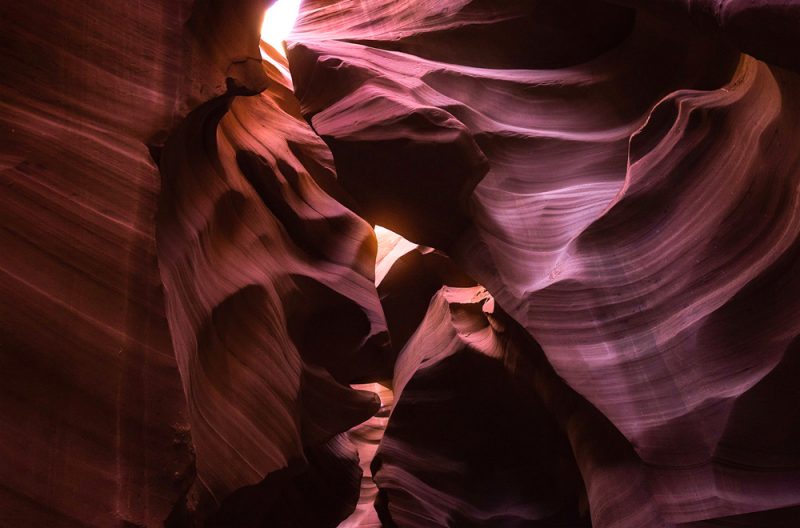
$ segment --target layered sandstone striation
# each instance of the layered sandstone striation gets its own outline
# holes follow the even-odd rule
[[[764,17],[782,15],[783,23],[798,27],[795,6],[768,2],[751,6],[752,22],[740,17],[744,2],[724,3],[717,17],[721,32],[695,25],[677,9],[606,10],[604,18],[555,2],[465,2],[416,8],[399,2],[347,3],[348,9],[311,1],[289,48],[289,60],[303,110],[333,151],[341,183],[357,197],[361,214],[416,241],[446,250],[536,340],[560,379],[609,421],[611,440],[590,450],[573,442],[579,460],[593,522],[599,526],[665,526],[795,506],[800,498],[795,390],[787,380],[798,374],[793,365],[800,325],[797,281],[799,149],[787,147],[800,141],[797,74],[741,53],[741,49],[792,67],[791,53],[753,40]],[[585,37],[581,54],[552,65],[511,45],[562,26],[605,25],[605,36],[619,33],[628,20],[630,31],[617,39]],[[546,11],[547,28],[531,23],[516,38],[508,25],[493,23],[532,16]],[[492,36],[461,43],[458,35],[473,23]],[[424,522],[445,526],[456,521],[431,514]],[[752,411],[757,400],[774,419]],[[452,34],[459,49],[449,50],[445,36]],[[795,510],[785,510],[785,519],[796,519]],[[353,21],[378,19],[374,26]],[[774,39],[789,38],[777,30]]]
[[[0,255],[0,526],[139,526],[458,527],[795,527],[800,521],[800,78],[800,3],[789,1],[578,0],[305,1],[285,56],[258,39],[265,1],[242,0],[47,3],[36,0],[0,6],[0,172],[2,176]]]
[[[317,446],[369,418],[379,409],[374,395],[351,390],[347,384],[371,376],[370,369],[387,346],[386,326],[374,282],[376,239],[370,226],[323,190],[335,184],[330,152],[299,115],[297,106],[275,67],[267,71],[274,79],[268,90],[254,97],[220,97],[193,111],[167,142],[159,158],[163,181],[157,226],[158,252],[174,349],[186,393],[201,495],[207,492],[218,501],[239,488],[259,482],[266,475],[287,466],[295,459],[305,462],[304,448]]]

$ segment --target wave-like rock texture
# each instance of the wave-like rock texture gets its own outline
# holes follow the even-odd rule
[[[357,505],[349,516],[339,524],[337,528],[382,528],[382,524],[375,507],[378,491],[372,471],[372,465],[375,455],[383,437],[393,405],[393,391],[383,384],[375,383],[360,385],[355,385],[354,388],[368,390],[379,395],[381,402],[381,409],[370,419],[348,431],[348,436],[358,450],[359,462],[362,472],[361,486]]]
[[[307,526],[334,526],[356,507],[361,473],[356,448],[342,433],[373,415],[379,404],[373,395],[351,390],[346,384],[369,376],[386,345],[385,326],[374,283],[375,238],[369,225],[338,203],[348,198],[335,187],[330,153],[300,116],[297,103],[276,69],[265,70],[260,58],[258,28],[266,3],[260,0],[202,0],[191,2],[6,2],[0,9],[0,109],[2,193],[0,340],[0,526],[190,526],[210,512],[209,524],[242,526],[291,522]],[[248,99],[266,87],[272,75],[270,92]]]
[[[530,369],[520,368],[520,349],[501,325],[492,322],[483,311],[494,311],[494,302],[481,286],[469,288],[443,288],[434,296],[422,323],[398,356],[394,374],[395,405],[373,466],[381,497],[377,505],[385,526],[432,527],[588,526],[588,519],[579,516],[578,503],[582,489],[581,480],[565,435],[530,384]]]
[[[677,10],[625,10],[592,3],[604,16],[559,2],[374,2],[306,2],[288,56],[303,111],[332,149],[341,183],[356,198],[356,211],[414,241],[448,251],[540,345],[558,375],[608,421],[608,445],[571,442],[585,483],[593,525],[629,527],[725,522],[754,526],[796,524],[800,492],[800,436],[796,389],[800,301],[800,209],[798,189],[800,182],[800,80],[796,74],[743,54],[719,32],[695,26]],[[605,31],[585,31],[575,51],[550,64],[532,52],[520,60],[519,43],[546,37],[569,48],[574,29],[598,25]],[[788,25],[797,20],[792,4],[752,3],[753,20],[721,18],[753,38],[763,16],[783,14]],[[791,54],[766,41],[742,48],[768,60],[781,53],[791,67]],[[537,12],[548,13],[516,30],[505,22]],[[483,35],[465,43],[458,35],[471,24],[479,24]],[[745,2],[721,2],[722,14],[740,11]],[[440,493],[417,482],[405,483],[419,495]],[[776,39],[789,38],[796,51],[797,33],[776,32]]]
[[[234,1],[224,10],[215,1],[55,2],[34,0],[26,2],[3,2],[0,8],[0,224],[0,371],[0,525],[37,527],[118,526],[159,526],[193,479],[193,457],[185,404],[168,331],[156,256],[154,221],[160,178],[147,146],[174,126],[191,106],[227,91],[226,78],[237,86],[258,89],[266,80],[257,62],[242,59],[258,56],[258,18],[264,7],[260,1]]]
[[[198,526],[405,527],[532,526],[793,528],[800,525],[800,103],[800,3],[781,0],[444,0],[306,0],[286,61],[272,49],[259,50],[258,27],[268,0],[173,0],[50,2],[31,0],[0,5],[0,296],[0,525],[17,527]]]
[[[198,472],[196,495],[220,501],[239,488],[255,485],[267,475],[298,462],[313,473],[331,474],[306,452],[371,417],[380,407],[375,394],[352,390],[347,384],[376,378],[375,368],[389,351],[383,312],[374,283],[376,240],[371,227],[330,195],[337,192],[330,151],[301,117],[298,104],[276,68],[265,66],[273,83],[258,96],[220,97],[193,111],[166,144],[159,158],[163,182],[157,227],[158,253],[173,344],[186,395]],[[327,486],[328,494],[342,494],[352,485],[357,499],[360,473],[355,455],[350,462],[357,476]],[[285,509],[265,517],[272,523],[286,522],[293,506],[277,503]],[[266,496],[284,478],[273,474],[259,487]],[[251,498],[231,499],[240,508],[259,508],[257,492]],[[305,499],[323,509],[316,495]],[[314,493],[322,493],[327,487],[320,484]],[[331,526],[330,519],[320,522],[319,526]],[[343,509],[339,521],[351,512]]]

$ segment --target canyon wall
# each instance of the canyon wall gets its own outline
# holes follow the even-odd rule
[[[4,380],[0,385],[0,523],[4,526],[160,526],[195,479],[191,429],[167,318],[155,244],[155,219],[161,179],[151,154],[192,107],[228,91],[228,84],[260,91],[266,84],[258,49],[258,26],[264,2],[157,2],[31,2],[3,2],[0,8],[0,131],[2,186],[0,364]]]
[[[800,156],[800,3],[783,1],[579,0],[305,1],[285,59],[258,39],[265,1],[235,0],[52,3],[36,1],[0,5],[0,169],[2,180],[0,275],[0,526],[41,526],[556,527],[795,527],[800,521]]]
[[[502,2],[405,3],[404,2],[308,2],[289,49],[289,62],[304,113],[332,150],[342,185],[358,199],[358,213],[411,239],[445,250],[537,341],[552,368],[580,401],[608,420],[597,432],[570,436],[586,489],[594,526],[674,526],[775,509],[788,525],[796,520],[800,483],[796,400],[798,313],[798,186],[800,182],[800,78],[783,66],[796,67],[798,8],[790,2],[722,2],[714,9],[694,2],[688,14],[668,2],[632,11],[598,3]],[[441,508],[398,523],[402,526],[474,525],[442,512]],[[417,502],[432,500],[430,488],[405,482]],[[783,20],[769,39],[758,39],[772,16]],[[751,515],[740,522],[764,523]]]

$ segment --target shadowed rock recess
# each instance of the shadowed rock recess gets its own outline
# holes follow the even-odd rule
[[[796,0],[305,0],[282,51],[262,41],[258,32],[270,0],[0,1],[0,527],[461,528],[795,528],[800,526],[800,2]]]

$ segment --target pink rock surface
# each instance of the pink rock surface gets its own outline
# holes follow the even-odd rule
[[[191,481],[193,454],[183,398],[168,330],[156,257],[153,221],[159,189],[159,174],[148,153],[147,141],[179,119],[179,107],[195,93],[188,81],[192,78],[200,91],[225,83],[223,75],[181,28],[190,14],[190,2],[81,3],[35,1],[0,5],[0,182],[0,223],[0,371],[0,526],[72,526],[155,525],[162,522]],[[192,74],[191,61],[206,65],[205,73]]]
[[[772,0],[617,0],[305,1],[286,58],[258,43],[265,1],[32,2],[0,4],[0,248],[0,525],[12,527],[144,526],[455,527],[792,527],[800,525],[800,98],[800,2]]]
[[[187,399],[198,470],[197,493],[220,501],[238,488],[256,484],[268,474],[304,457],[303,448],[316,446],[366,420],[379,409],[375,395],[351,390],[347,384],[369,376],[371,363],[380,356],[387,340],[385,323],[374,282],[375,236],[370,226],[323,190],[336,184],[330,152],[299,114],[299,108],[275,69],[267,69],[274,80],[269,89],[256,97],[219,98],[194,111],[167,142],[159,160],[164,182],[157,226],[159,261],[166,294],[167,316]]]
[[[476,67],[467,60],[447,62],[436,48],[421,53],[408,35],[455,31],[467,10],[484,8],[489,25],[493,9],[475,1],[423,17],[395,15],[402,25],[377,24],[377,37],[353,23],[354,13],[313,4],[294,38],[289,57],[300,101],[315,129],[331,146],[343,185],[355,194],[361,213],[414,240],[444,248],[540,343],[550,363],[567,384],[605,415],[632,448],[631,464],[649,495],[648,513],[624,517],[622,494],[603,475],[596,482],[588,464],[580,462],[596,526],[670,525],[796,505],[800,500],[795,400],[787,378],[798,374],[791,365],[800,324],[797,281],[799,150],[788,148],[800,141],[797,75],[741,54],[712,32],[701,32],[679,18],[658,18],[644,10],[637,12],[633,32],[616,46],[598,42],[595,57],[556,69]],[[446,181],[407,164],[417,151],[426,159],[446,159]],[[354,3],[365,21],[384,10],[417,12],[410,4]],[[455,211],[431,207],[431,199],[458,197]],[[377,151],[381,173],[360,160]],[[768,426],[755,408],[756,399],[773,418]],[[486,161],[486,165],[448,163],[451,158]],[[562,21],[576,18],[565,5]],[[440,223],[440,213],[459,222]],[[403,196],[395,203],[382,199]]]
[[[588,521],[579,519],[577,505],[581,490],[580,479],[567,440],[519,368],[519,352],[502,327],[495,327],[481,310],[491,310],[494,303],[483,288],[444,288],[433,297],[423,322],[401,352],[395,366],[394,389],[396,401],[373,466],[381,497],[377,506],[385,526],[431,527],[438,526],[586,526]]]
[[[372,383],[353,386],[356,388],[373,392],[379,395],[381,402],[381,408],[373,417],[348,431],[349,438],[357,448],[362,475],[358,504],[350,515],[338,525],[338,528],[378,528],[382,526],[379,516],[374,506],[378,495],[378,490],[371,467],[378,448],[383,438],[394,401],[393,391],[384,385],[376,383]]]

